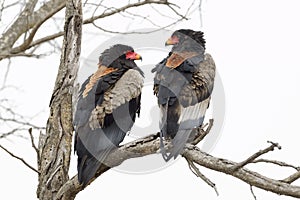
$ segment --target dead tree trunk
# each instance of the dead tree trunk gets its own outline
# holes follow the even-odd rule
[[[37,191],[37,197],[41,200],[50,200],[55,199],[56,194],[63,184],[69,180],[68,174],[72,141],[72,134],[73,130],[72,121],[72,96],[75,89],[73,85],[78,70],[81,45],[82,15],[82,9],[81,0],[68,0],[66,6],[64,33],[64,38],[62,48],[60,64],[56,81],[50,104],[50,115],[47,123],[46,134],[41,134],[39,141],[39,150],[38,171],[40,172],[39,177],[39,183]]]

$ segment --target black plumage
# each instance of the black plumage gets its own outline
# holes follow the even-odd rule
[[[94,176],[100,165],[105,165],[105,160],[108,154],[117,147],[123,140],[126,134],[131,128],[137,115],[139,115],[140,109],[141,90],[143,83],[143,74],[133,60],[141,59],[140,55],[136,54],[132,47],[118,44],[104,51],[99,58],[98,70],[83,83],[80,90],[74,119],[75,135],[75,148],[78,158],[78,164],[77,166],[79,182],[85,186]]]
[[[214,83],[215,71],[215,65],[211,56],[205,52],[205,41],[203,37],[203,32],[199,31],[195,31],[188,29],[182,29],[174,32],[171,37],[167,40],[166,45],[173,45],[172,49],[168,56],[155,66],[152,72],[156,72],[154,80],[154,94],[158,97],[158,102],[161,112],[160,126],[161,132],[161,138],[170,139],[173,146],[168,154],[167,154],[161,141],[161,148],[163,158],[167,161],[174,157],[175,158],[180,154],[189,138],[193,129],[202,125],[204,118],[205,112],[208,107]]]

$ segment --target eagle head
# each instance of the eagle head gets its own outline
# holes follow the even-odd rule
[[[135,66],[134,60],[142,60],[142,57],[134,51],[134,49],[130,46],[125,45],[121,44],[117,44],[103,51],[99,58],[99,62],[98,65],[102,65],[115,68],[119,68],[123,66],[124,64],[129,67],[131,66]]]
[[[174,47],[179,46],[187,45],[192,46],[190,45],[197,46],[201,45],[200,46],[205,49],[205,44],[204,33],[201,31],[196,31],[189,29],[179,29],[181,30],[176,30],[166,42],[165,45],[174,45]]]

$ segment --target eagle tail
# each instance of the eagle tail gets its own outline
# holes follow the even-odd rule
[[[86,156],[83,158],[78,158],[78,164],[77,168],[78,172],[78,181],[85,187],[94,176],[99,168],[101,164],[95,157],[91,156]]]
[[[168,109],[168,105],[169,97],[164,106],[160,106],[161,115],[160,122],[160,151],[162,156],[165,161],[167,161],[168,157],[167,150],[166,152],[165,146],[163,140],[163,139],[166,135],[167,127],[166,125]]]
[[[102,163],[104,160],[112,150],[112,148],[108,148],[99,152],[95,156],[90,153],[84,146],[81,146],[81,149],[85,149],[85,155],[83,156],[78,156],[77,168],[78,172],[78,181],[85,187],[95,175],[97,171],[100,167],[102,165],[106,165]]]
[[[75,147],[78,158],[77,166],[78,174],[78,179],[79,183],[83,184],[85,187],[95,175],[97,171],[102,165],[106,166],[105,161],[107,157],[119,144],[124,138],[126,133],[117,126],[115,122],[110,126],[106,128],[91,130],[88,125],[81,128],[82,134],[76,134],[76,140]]]
[[[166,161],[170,160],[168,158],[168,155],[165,148],[163,140],[163,135],[161,130],[160,135],[160,148],[161,154],[164,160]]]

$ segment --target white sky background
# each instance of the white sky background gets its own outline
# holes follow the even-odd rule
[[[298,154],[300,147],[299,143],[300,83],[300,62],[299,57],[300,47],[299,8],[300,4],[298,0],[279,1],[275,0],[264,0],[240,1],[236,0],[218,1],[207,0],[203,2],[202,13],[203,24],[201,28],[205,33],[207,44],[207,50],[214,58],[225,89],[226,101],[226,117],[221,136],[215,147],[209,154],[235,161],[241,161],[258,150],[268,146],[267,140],[281,143],[282,150],[269,153],[266,157],[280,160],[300,166],[300,160]],[[185,159],[180,159],[172,165],[156,172],[138,175],[122,173],[111,170],[100,177],[77,196],[77,200],[106,198],[115,199],[123,198],[140,199],[169,198],[167,199],[191,198],[217,200],[242,199],[253,199],[248,185],[232,177],[200,167],[202,172],[216,184],[220,195],[216,196],[215,191],[189,171]],[[38,60],[26,58],[12,58],[12,64],[8,78],[8,83],[17,86],[20,90],[8,90],[5,96],[14,99],[13,103],[17,110],[29,116],[38,115],[33,121],[41,125],[45,124],[48,116],[48,106],[55,80],[59,61],[59,54]],[[37,175],[18,161],[0,151],[0,199],[36,199]],[[29,141],[15,137],[5,140],[0,143],[35,166],[35,155]],[[92,26],[85,26],[82,45],[82,62],[100,44],[114,35],[110,34],[92,34]],[[102,26],[111,30],[133,30],[137,28],[152,28],[141,20],[136,20],[134,24],[130,21],[120,23],[120,18],[115,17],[100,22]],[[279,179],[284,178],[295,171],[266,164],[256,164],[248,167],[271,177]],[[171,29],[189,28],[199,29],[199,13],[196,11],[190,16],[191,20],[180,23]],[[273,199],[288,200],[294,198],[281,196],[255,188],[253,189],[258,199],[269,200]],[[167,53],[146,58],[144,54],[142,65],[159,62]],[[76,157],[72,157],[70,176],[76,174]],[[0,61],[0,75],[3,76],[7,62]],[[147,10],[140,8],[139,13],[146,13]],[[39,135],[35,130],[34,134]]]

